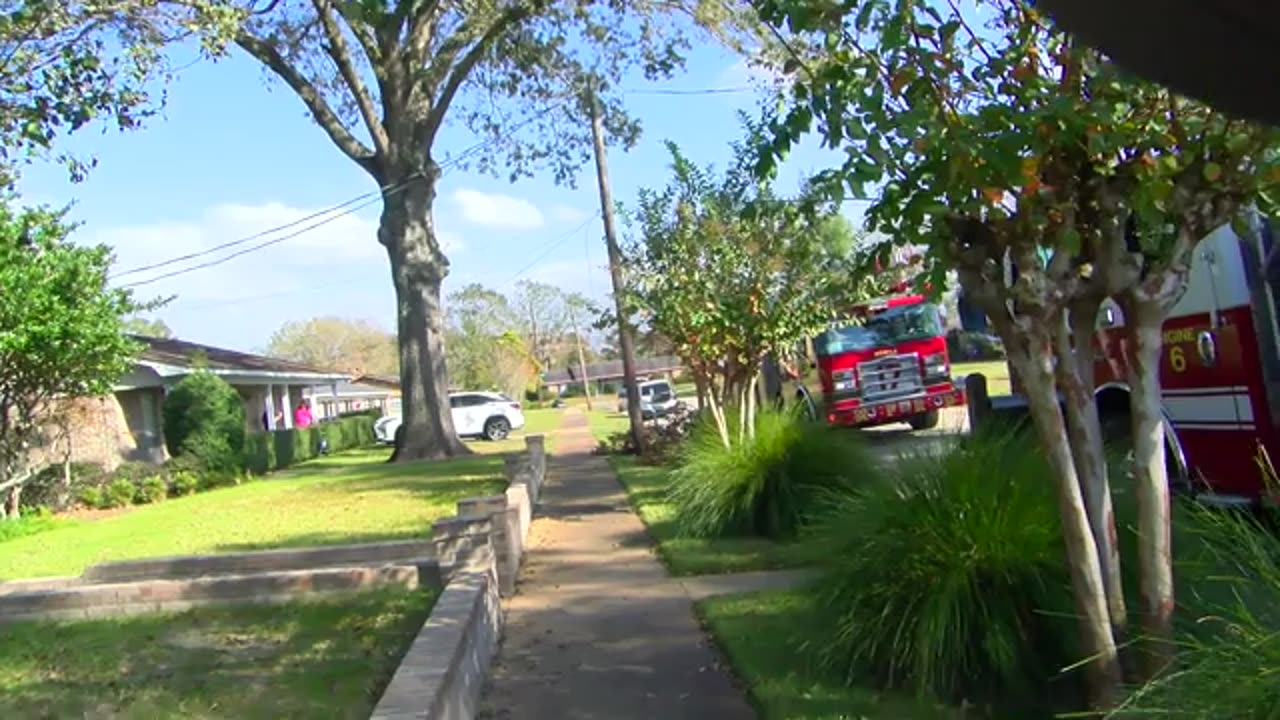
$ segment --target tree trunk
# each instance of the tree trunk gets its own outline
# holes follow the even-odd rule
[[[1066,419],[1073,459],[1099,560],[1114,637],[1122,642],[1127,629],[1127,617],[1112,500],[1101,425],[1095,391],[1094,355],[1092,340],[1099,303],[1083,302],[1073,307],[1068,320],[1060,329],[1056,344],[1057,349],[1059,386],[1065,396],[1067,411]]]
[[[1054,475],[1075,608],[1080,626],[1083,649],[1088,660],[1086,667],[1091,707],[1101,710],[1112,708],[1118,700],[1122,678],[1115,641],[1112,632],[1097,547],[1094,541],[1055,389],[1047,334],[1027,337],[1024,350],[1011,349],[1009,358],[1024,382],[1024,391],[1035,428]]]
[[[471,454],[456,433],[450,408],[444,348],[444,318],[441,301],[441,286],[448,269],[448,262],[440,251],[435,236],[432,215],[432,204],[435,197],[435,177],[408,180],[401,190],[386,193],[378,232],[380,242],[387,248],[397,297],[398,334],[401,383],[402,423],[394,459],[399,462]]]
[[[1132,354],[1129,375],[1136,492],[1138,511],[1138,556],[1140,572],[1139,592],[1142,630],[1148,641],[1144,665],[1147,677],[1152,677],[1166,667],[1173,654],[1173,615],[1175,603],[1172,562],[1170,495],[1165,457],[1165,440],[1159,371],[1162,348],[1161,330],[1165,312],[1160,302],[1137,297],[1129,292],[1121,301],[1130,333]]]
[[[20,507],[22,484],[18,484],[8,489],[3,505],[4,517],[15,520],[20,519],[21,514]]]

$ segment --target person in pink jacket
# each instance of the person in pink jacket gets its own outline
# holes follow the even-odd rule
[[[294,414],[294,424],[296,428],[305,428],[310,426],[314,422],[308,401],[304,400],[299,403]]]

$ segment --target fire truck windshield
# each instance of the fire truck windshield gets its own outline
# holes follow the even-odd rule
[[[814,350],[818,355],[827,356],[853,351],[862,351],[936,337],[944,333],[937,306],[929,302],[895,307],[876,313],[860,324],[856,321],[834,326],[817,336],[814,341]]]

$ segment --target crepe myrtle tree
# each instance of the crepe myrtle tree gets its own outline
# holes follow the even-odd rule
[[[821,230],[821,220],[811,224],[793,202],[775,196],[769,187],[753,178],[754,143],[742,143],[735,147],[736,162],[723,175],[696,166],[671,142],[672,177],[665,189],[643,189],[631,215],[632,238],[627,247],[630,302],[648,327],[670,339],[677,354],[688,364],[726,448],[753,433],[757,383],[765,356],[786,350],[823,327],[829,311],[826,237]]]
[[[0,202],[0,323],[0,518],[18,516],[23,486],[41,469],[32,465],[32,451],[50,441],[47,433],[55,429],[58,407],[70,399],[107,393],[128,369],[131,359],[141,347],[124,333],[123,317],[154,307],[135,303],[129,291],[109,288],[106,277],[112,254],[105,246],[88,247],[71,243],[67,238],[73,227],[63,221],[64,213],[41,208],[18,209],[7,202]]]
[[[1115,703],[1121,680],[1116,634],[1125,632],[1127,621],[1094,385],[1092,339],[1098,308],[1110,296],[1125,308],[1138,503],[1143,633],[1161,642],[1170,638],[1173,603],[1168,494],[1159,408],[1160,325],[1184,289],[1194,243],[1214,228],[1237,219],[1253,204],[1269,210],[1275,195],[1277,133],[1230,117],[1124,74],[1097,52],[1075,44],[1022,0],[932,3],[921,0],[756,0],[762,16],[794,50],[791,65],[795,80],[782,99],[756,171],[766,177],[789,148],[811,130],[845,153],[846,161],[817,178],[833,194],[863,194],[869,184],[879,189],[866,214],[869,225],[897,243],[927,245],[934,288],[954,269],[964,290],[990,317],[1024,386],[1032,419],[1053,469],[1093,705],[1104,708]],[[1148,672],[1163,664],[1170,644],[1150,643]],[[1063,392],[1067,412],[1061,412],[1054,387]]]
[[[377,238],[387,251],[396,292],[404,432],[398,460],[440,457],[468,452],[454,431],[448,405],[440,287],[450,267],[435,231],[432,211],[443,171],[466,165],[518,179],[546,169],[558,182],[571,184],[592,150],[587,103],[600,100],[609,140],[630,148],[638,137],[639,125],[624,109],[618,82],[639,72],[649,79],[668,77],[682,66],[691,33],[712,27],[717,38],[737,42],[741,7],[716,0],[642,0],[635,2],[580,0],[289,0],[167,0],[187,8],[214,48],[233,46],[261,63],[268,73],[292,90],[333,144],[382,188],[383,202]],[[448,123],[464,126],[484,139],[481,145],[447,158],[437,144]]]

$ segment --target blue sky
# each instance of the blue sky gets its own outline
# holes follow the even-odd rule
[[[300,101],[287,89],[267,80],[256,62],[238,53],[226,60],[189,66],[169,88],[165,113],[133,133],[87,131],[62,147],[98,157],[99,165],[85,182],[72,185],[61,167],[41,165],[28,169],[20,188],[26,200],[61,205],[74,200],[73,218],[83,224],[76,237],[82,243],[107,243],[116,249],[118,269],[137,267],[251,235],[376,189],[371,179],[343,156],[305,115]],[[156,312],[182,339],[245,350],[261,348],[275,329],[287,321],[327,315],[369,319],[393,329],[394,300],[385,253],[375,239],[377,204],[302,235],[218,266],[147,285],[142,297],[176,295],[172,303]],[[599,208],[592,168],[583,168],[576,191],[556,186],[548,175],[518,182],[455,171],[443,178],[434,214],[452,264],[445,292],[473,281],[506,291],[518,277],[540,280],[605,299],[609,288],[600,221],[576,230]],[[640,187],[664,184],[667,161],[663,140],[675,140],[695,161],[723,163],[739,133],[736,110],[754,111],[764,94],[755,92],[690,95],[635,94],[628,95],[629,109],[643,121],[644,137],[631,152],[614,151],[609,160],[615,199],[630,205]],[[722,50],[703,47],[691,56],[687,73],[663,84],[627,83],[634,90],[742,87],[751,83],[751,74],[741,60]],[[813,146],[800,149],[783,169],[778,189],[792,192],[799,178],[831,162],[831,156]],[[453,127],[437,147],[456,152],[477,142],[464,129]],[[195,50],[176,50],[176,65],[195,57]]]

